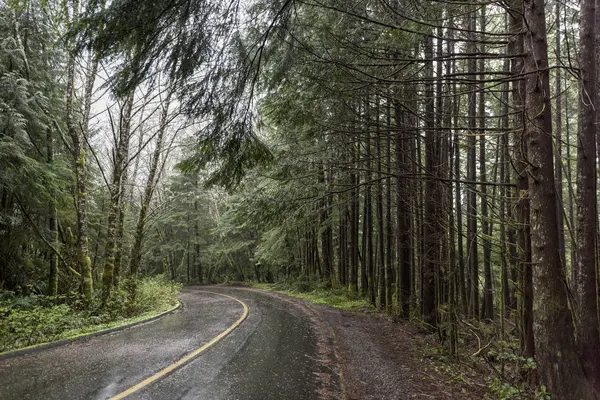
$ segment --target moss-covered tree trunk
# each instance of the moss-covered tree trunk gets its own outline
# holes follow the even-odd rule
[[[125,214],[126,212],[127,200],[125,194],[128,179],[127,166],[123,165],[122,176],[120,183],[118,209],[117,222],[115,234],[115,257],[113,277],[113,285],[116,289],[119,287],[121,274],[123,254],[125,246],[124,225]]]
[[[55,199],[53,199],[49,207],[49,213],[48,226],[50,234],[50,238],[49,242],[54,246],[55,250],[50,252],[50,260],[48,280],[48,290],[47,292],[49,296],[56,296],[58,293],[58,254],[55,252],[58,251],[58,219]],[[47,132],[47,161],[49,166],[53,165],[54,155],[54,151],[52,130],[48,127]]]
[[[86,153],[85,149],[87,136],[87,128],[95,72],[93,68],[86,78],[84,97],[84,107],[82,121],[77,118],[77,109],[75,97],[75,88],[76,80],[75,67],[77,60],[77,44],[74,39],[70,39],[69,48],[69,56],[67,62],[65,123],[67,127],[67,132],[72,142],[72,151],[75,180],[75,197],[77,220],[77,229],[76,256],[77,268],[81,275],[81,291],[86,303],[90,303],[93,293],[93,283],[91,267],[91,261],[88,250],[87,190]],[[80,4],[78,0],[73,0],[71,7],[71,16],[67,15],[68,25],[73,27],[76,23],[80,10]]]
[[[112,178],[109,189],[110,193],[110,204],[106,239],[104,269],[102,279],[103,283],[102,296],[102,301],[104,305],[111,295],[114,280],[115,264],[115,256],[117,223],[123,192],[122,193],[124,173],[128,159],[131,122],[131,115],[132,111],[134,94],[131,91],[126,97],[122,106],[118,129],[118,143],[114,143],[116,147],[115,152]]]

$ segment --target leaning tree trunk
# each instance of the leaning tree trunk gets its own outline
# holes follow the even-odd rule
[[[140,270],[143,238],[147,215],[157,181],[157,176],[160,158],[162,151],[165,135],[168,124],[168,112],[170,101],[170,94],[167,98],[166,103],[163,107],[159,123],[159,130],[157,134],[156,145],[154,152],[152,156],[151,164],[146,184],[138,217],[135,234],[134,243],[131,253],[130,262],[130,275],[134,280],[137,276]],[[195,243],[197,253],[199,253],[199,245]],[[196,221],[195,229],[197,234],[198,227]],[[196,254],[197,262],[199,262],[199,254]],[[200,269],[200,282],[202,281]],[[197,201],[194,206],[197,207]]]

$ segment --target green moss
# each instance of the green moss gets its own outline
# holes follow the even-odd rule
[[[80,154],[77,160],[77,164],[82,167],[85,167],[85,153],[84,149],[81,149]]]
[[[355,296],[340,294],[316,292],[303,293],[290,291],[283,291],[285,294],[296,297],[318,304],[322,304],[332,306],[332,307],[347,310],[364,310],[372,308],[366,300],[353,298]]]
[[[88,256],[83,256],[81,264],[82,288],[82,292],[85,302],[89,304],[91,302],[93,294],[93,282],[91,266],[91,258]]]
[[[67,230],[68,236],[68,240],[70,245],[75,245],[76,241],[76,239],[70,227],[68,227]]]
[[[252,287],[264,290],[274,290],[274,288],[272,284],[262,283],[254,283],[253,282]]]

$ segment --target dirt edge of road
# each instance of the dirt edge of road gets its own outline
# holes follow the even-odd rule
[[[481,381],[481,377],[464,371],[457,373],[457,369],[446,368],[435,359],[427,354],[436,345],[430,337],[422,333],[415,325],[408,322],[392,322],[381,315],[347,311],[316,304],[280,293],[253,288],[237,287],[244,290],[257,291],[276,298],[294,306],[303,312],[310,320],[318,340],[319,363],[322,368],[317,377],[322,388],[318,395],[320,399],[368,400],[403,399],[434,399],[438,400],[451,399],[482,399],[488,390]]]

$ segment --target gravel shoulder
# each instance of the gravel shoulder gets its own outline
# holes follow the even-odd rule
[[[485,396],[486,388],[479,377],[458,363],[441,363],[433,353],[436,346],[432,337],[423,333],[419,328],[408,322],[392,322],[381,315],[347,311],[310,303],[306,301],[275,292],[268,292],[273,296],[296,305],[308,314],[319,335],[320,351],[322,362],[332,365],[331,370],[340,378],[342,394],[336,394],[334,390],[324,394],[323,398],[352,400],[419,399],[480,399]]]

